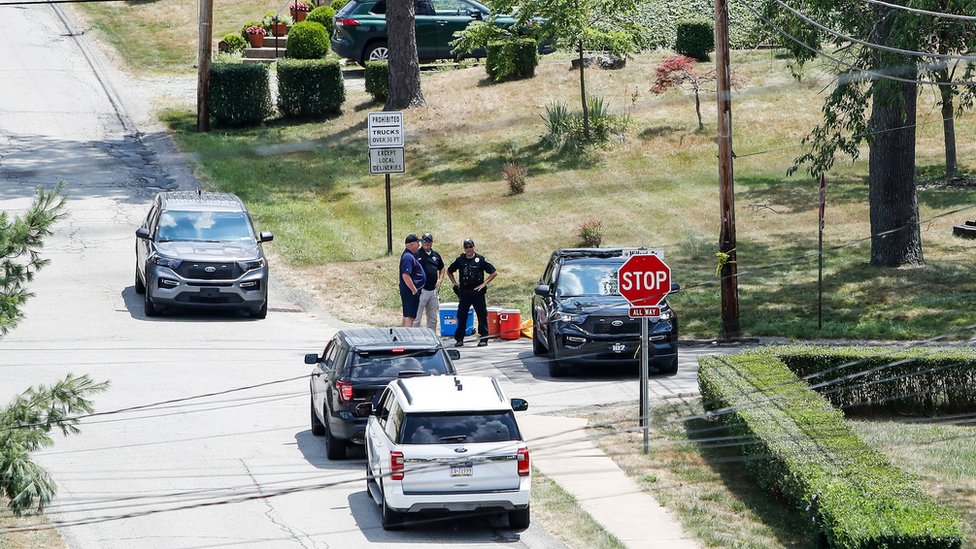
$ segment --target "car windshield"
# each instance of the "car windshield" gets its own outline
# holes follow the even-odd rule
[[[515,441],[520,440],[520,435],[512,411],[507,411],[493,412],[425,413],[406,413],[402,430],[402,444],[412,444],[477,443]]]
[[[249,221],[245,212],[179,211],[167,210],[160,214],[156,238],[158,242],[182,241],[203,242],[218,242],[255,243],[255,238]]]
[[[356,355],[354,362],[349,372],[349,377],[356,380],[369,379],[394,379],[400,376],[402,372],[415,373],[419,375],[444,374],[455,373],[453,368],[445,359],[445,355],[441,350],[407,351],[363,351]]]
[[[581,262],[575,263],[567,262],[560,268],[557,289],[558,297],[619,295],[617,288],[617,271],[622,263],[601,263]]]

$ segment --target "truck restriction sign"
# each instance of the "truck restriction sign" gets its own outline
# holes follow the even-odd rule
[[[368,140],[369,148],[389,148],[404,147],[403,116],[402,112],[397,111],[368,112]]]
[[[405,173],[404,148],[369,148],[370,166],[370,174]]]

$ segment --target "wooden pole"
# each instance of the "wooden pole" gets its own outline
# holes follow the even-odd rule
[[[199,24],[198,67],[197,114],[197,129],[200,133],[209,131],[209,116],[208,99],[210,91],[210,75],[212,51],[212,36],[213,0],[200,0]]]
[[[740,331],[737,282],[736,243],[735,228],[731,96],[731,80],[729,54],[728,9],[726,0],[715,0],[715,28],[718,120],[717,131],[720,196],[721,228],[719,249],[729,257],[721,270],[722,336],[727,339],[740,337]]]

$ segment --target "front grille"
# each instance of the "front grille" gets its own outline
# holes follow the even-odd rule
[[[177,271],[183,278],[206,280],[219,280],[236,279],[242,274],[236,262],[201,262],[183,261]]]
[[[175,301],[180,303],[201,304],[235,304],[242,303],[242,298],[235,294],[231,294],[227,293],[223,294],[205,296],[197,293],[184,293],[176,297]]]
[[[602,335],[632,335],[637,336],[640,332],[640,320],[616,316],[598,317],[589,318],[587,328],[590,333]]]

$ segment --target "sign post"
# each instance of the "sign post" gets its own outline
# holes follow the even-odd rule
[[[650,350],[649,349],[649,318],[661,315],[659,306],[671,289],[670,268],[663,262],[663,250],[647,250],[642,253],[638,252],[630,257],[618,270],[618,291],[630,304],[629,317],[641,319],[640,426],[643,432],[643,453],[647,454],[649,450],[648,391]]]
[[[819,218],[818,241],[818,331],[822,331],[823,306],[823,236],[825,225],[826,180],[824,175],[821,174],[819,188]]]
[[[370,169],[370,174],[385,174],[385,188],[388,255],[392,254],[392,227],[390,173],[405,173],[404,150],[403,114],[399,111],[368,112],[368,134]]]

